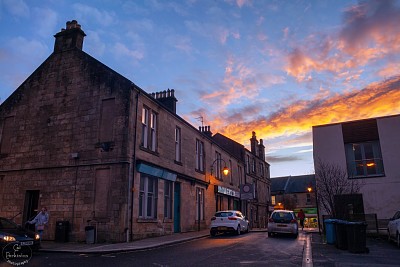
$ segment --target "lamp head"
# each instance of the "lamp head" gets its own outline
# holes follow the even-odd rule
[[[229,169],[225,166],[223,169],[223,173],[226,177],[229,173]]]

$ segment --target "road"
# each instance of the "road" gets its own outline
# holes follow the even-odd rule
[[[226,235],[214,237],[208,237],[188,242],[150,250],[107,254],[80,254],[58,253],[39,253],[33,256],[29,263],[25,266],[55,266],[59,267],[66,266],[92,266],[97,267],[110,266],[114,267],[125,266],[154,266],[158,267],[177,266],[282,266],[302,266],[303,248],[305,237],[302,232],[297,239],[286,236],[268,237],[266,232],[253,232],[238,236],[230,235]],[[3,261],[0,266],[12,266]]]

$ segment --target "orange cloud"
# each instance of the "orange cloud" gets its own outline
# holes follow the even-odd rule
[[[400,76],[380,83],[374,83],[361,90],[356,90],[342,94],[336,94],[325,98],[317,97],[308,101],[303,100],[295,102],[283,109],[278,111],[267,117],[263,117],[256,120],[246,122],[242,122],[226,125],[226,121],[222,118],[216,118],[212,123],[214,129],[223,134],[241,143],[247,143],[251,132],[254,130],[259,138],[270,139],[280,136],[294,136],[303,135],[311,131],[312,126],[374,117],[396,114],[400,113]]]
[[[288,54],[286,70],[288,74],[294,77],[300,82],[307,81],[313,72],[327,71],[334,74],[342,73],[352,69],[365,66],[372,62],[374,63],[380,60],[386,60],[397,56],[400,52],[400,12],[400,8],[395,5],[393,1],[384,0],[380,1],[364,1],[360,4],[352,6],[344,12],[344,22],[341,29],[330,38],[317,35],[312,35],[307,38],[307,42],[303,44],[303,48],[296,47]]]

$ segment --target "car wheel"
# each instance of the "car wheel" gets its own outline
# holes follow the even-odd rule
[[[396,234],[396,242],[398,247],[400,247],[400,235],[398,231]]]
[[[216,232],[214,231],[210,231],[210,235],[213,237],[216,236]]]
[[[389,243],[391,240],[390,232],[391,231],[387,230],[387,235]]]
[[[240,235],[241,233],[241,227],[242,226],[238,225],[236,235]]]

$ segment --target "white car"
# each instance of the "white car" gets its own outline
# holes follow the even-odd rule
[[[388,236],[389,241],[394,240],[399,248],[400,246],[400,210],[395,213],[395,214],[390,220],[388,224],[387,230]]]
[[[291,234],[295,236],[297,239],[298,233],[298,223],[294,212],[289,210],[276,210],[274,211],[273,211],[269,219],[268,226],[268,235],[270,238],[273,234],[280,233]]]
[[[249,232],[249,222],[245,216],[239,211],[235,210],[227,210],[225,211],[220,211],[216,212],[214,216],[211,218],[210,235],[214,236],[218,233],[226,233],[230,232],[239,235],[243,232]]]

